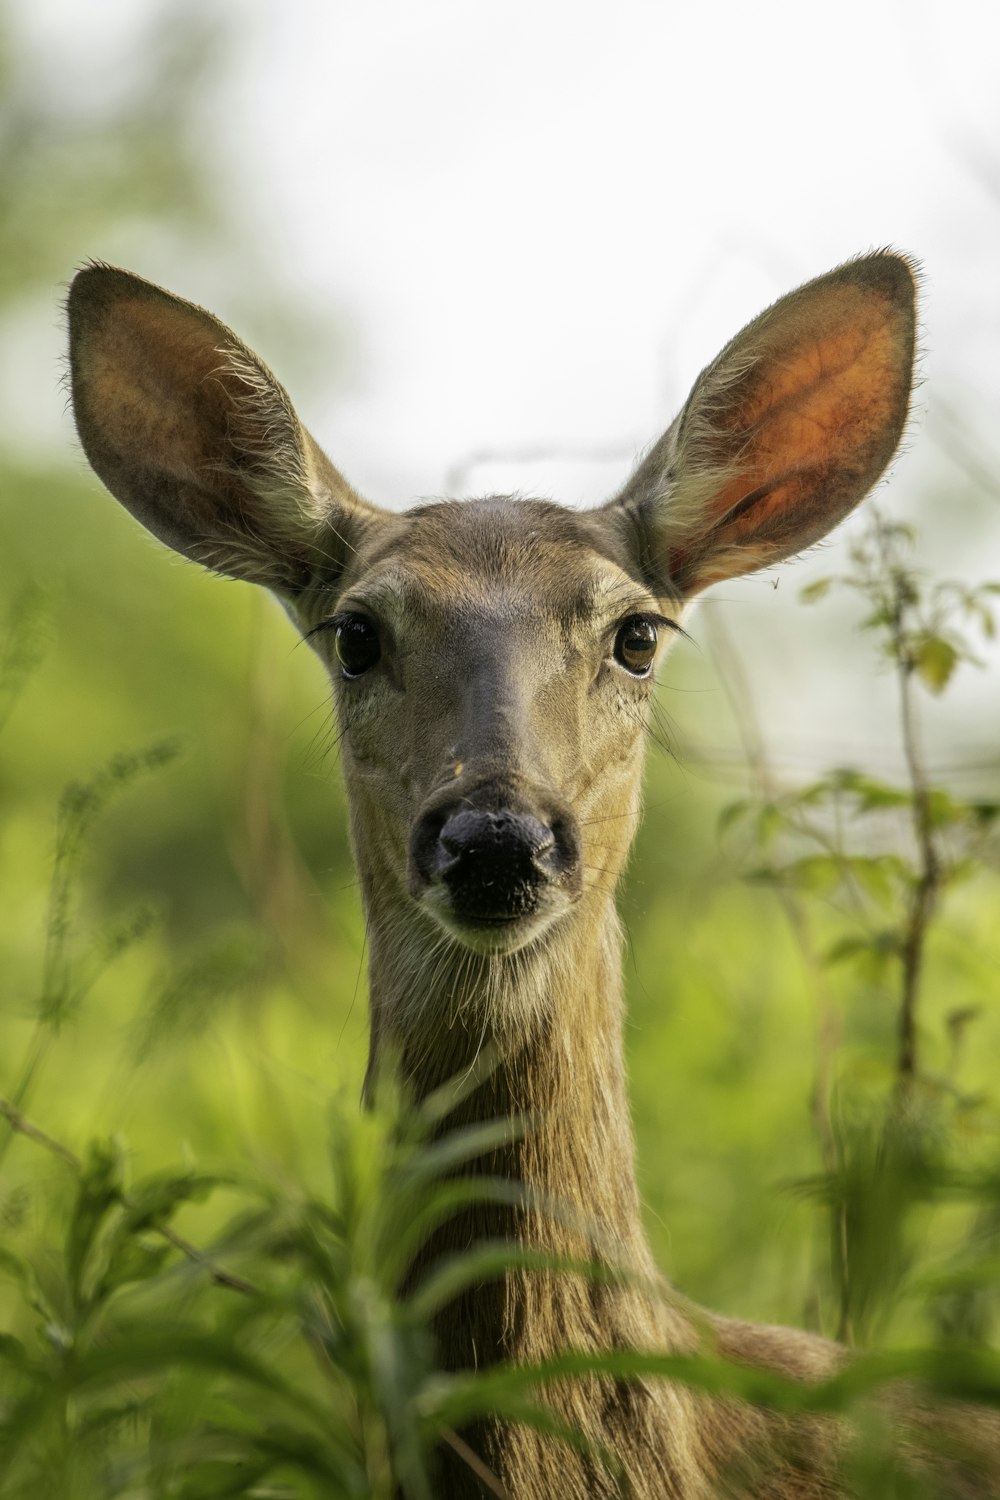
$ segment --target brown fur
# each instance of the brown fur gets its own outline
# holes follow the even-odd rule
[[[906,417],[913,353],[913,279],[907,260],[887,253],[862,258],[792,293],[751,323],[700,377],[684,410],[613,502],[588,515],[503,497],[389,515],[359,499],[316,446],[268,369],[212,316],[123,272],[95,265],[79,273],[70,296],[71,362],[76,417],[88,458],[117,497],[169,545],[224,572],[272,587],[328,665],[334,685],[370,948],[371,1076],[391,1057],[421,1099],[455,1076],[468,1080],[449,1125],[501,1119],[526,1126],[468,1168],[519,1185],[521,1196],[457,1214],[428,1246],[410,1279],[417,1286],[429,1263],[486,1238],[616,1267],[631,1274],[603,1279],[515,1268],[454,1300],[437,1320],[442,1359],[455,1372],[508,1360],[528,1365],[566,1350],[713,1351],[732,1361],[809,1382],[837,1370],[845,1351],[804,1333],[724,1320],[689,1307],[657,1279],[641,1223],[623,1053],[619,933],[613,898],[637,822],[650,681],[625,670],[612,651],[621,622],[637,614],[677,621],[687,599],[713,581],[778,561],[811,544],[862,498],[892,457]],[[842,1430],[831,1420],[781,1418],[737,1401],[701,1396],[681,1382],[588,1377],[554,1385],[545,1395],[556,1415],[610,1454],[634,1500],[804,1500],[835,1495]],[[573,824],[575,857],[511,938],[464,929],[415,867],[410,837],[430,817],[463,806],[522,811],[550,830]],[[599,1459],[505,1422],[483,1422],[461,1435],[513,1500],[597,1500],[620,1492]],[[377,668],[345,681],[335,654],[335,621],[346,613],[375,621],[381,652]],[[441,1500],[469,1500],[487,1493],[459,1450],[442,1454]],[[942,1494],[971,1498],[984,1473],[974,1462],[944,1472]]]

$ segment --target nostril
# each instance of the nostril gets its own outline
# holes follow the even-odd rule
[[[443,824],[438,835],[438,842],[448,854],[456,858],[460,857],[474,848],[475,830],[463,821],[461,815]]]
[[[551,829],[534,817],[505,810],[497,812],[466,810],[449,818],[443,825],[438,836],[438,843],[452,859],[467,863],[483,858],[505,861],[530,861],[539,858],[552,848],[555,840]]]
[[[549,818],[507,808],[493,809],[451,805],[450,809],[430,811],[419,820],[411,842],[412,876],[419,888],[440,884],[446,888],[453,910],[476,920],[506,919],[535,910],[546,887],[576,888],[579,874],[579,836],[574,816],[562,808]]]
[[[557,842],[555,830],[533,819],[529,819],[528,821],[534,824],[537,831],[536,840],[532,847],[532,853],[536,859],[544,859],[554,848]]]
[[[435,811],[422,816],[414,830],[411,842],[411,853],[414,867],[420,879],[426,882],[431,880],[437,872],[441,861],[441,850],[440,835],[448,815],[443,811]]]
[[[581,852],[579,827],[574,816],[558,815],[552,821],[550,842],[546,850],[546,863],[563,876],[571,874],[578,868]]]
[[[555,835],[550,827],[528,813],[467,810],[448,818],[438,835],[438,842],[448,855],[465,865],[483,858],[510,864],[530,864],[543,858],[555,844]]]
[[[535,817],[507,809],[496,811],[466,807],[446,819],[438,834],[432,878],[440,880],[447,889],[453,911],[471,921],[511,921],[536,910],[541,891],[551,878],[541,861],[544,854],[555,842],[551,830]]]

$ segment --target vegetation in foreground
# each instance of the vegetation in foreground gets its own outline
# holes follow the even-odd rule
[[[363,1016],[355,893],[343,868],[333,918],[318,913],[314,853],[283,809],[275,709],[259,702],[241,794],[250,823],[230,845],[247,907],[238,923],[211,917],[212,945],[192,953],[191,916],[177,915],[199,854],[168,831],[185,757],[162,739],[67,787],[58,806],[50,880],[41,898],[37,850],[19,871],[10,863],[29,804],[7,826],[5,973],[16,980],[5,1006],[0,1138],[0,1328],[0,1494],[59,1497],[378,1496],[434,1496],[434,1448],[445,1442],[467,1455],[462,1428],[483,1411],[551,1428],[544,1387],[594,1367],[571,1352],[544,1368],[446,1376],[436,1370],[430,1322],[441,1303],[510,1261],[511,1247],[486,1244],[436,1270],[408,1296],[402,1290],[413,1252],[455,1203],[447,1173],[487,1148],[481,1134],[442,1133],[448,1098],[414,1112],[388,1088],[377,1110],[362,1114],[348,1092],[330,1102],[329,1078],[359,1079]],[[639,975],[658,973],[659,955],[683,952],[683,984],[651,1037],[651,1013],[665,997],[636,985],[636,1088],[641,1160],[666,1229],[690,1242],[664,1248],[660,1261],[689,1292],[736,1312],[810,1323],[855,1345],[858,1357],[838,1379],[808,1390],[702,1356],[690,1360],[617,1352],[598,1362],[624,1379],[670,1376],[788,1410],[863,1411],[849,1479],[858,1496],[920,1493],[891,1469],[876,1393],[901,1375],[924,1384],[932,1403],[950,1396],[998,1404],[1000,1360],[994,1351],[999,1221],[996,1103],[985,1085],[996,1027],[990,923],[999,803],[935,786],[926,768],[919,729],[922,695],[941,693],[992,630],[996,585],[970,589],[925,579],[913,566],[908,530],[879,517],[855,545],[849,577],[810,586],[812,602],[839,584],[861,597],[866,627],[895,677],[907,780],[887,783],[851,766],[790,786],[755,751],[753,724],[743,720],[752,786],[717,813],[722,846],[741,861],[745,880],[717,886],[705,933],[726,924],[724,962],[699,965],[686,910],[657,894],[629,919]],[[11,611],[0,690],[8,746],[6,797],[24,772],[15,734],[39,674],[47,605],[30,592]],[[705,1060],[720,1023],[703,1018],[736,963],[759,964],[762,924],[771,943],[770,1017]],[[716,1122],[697,1147],[710,1169],[690,1206],[662,1149],[662,1115],[699,1095]],[[538,1274],[615,1275],[616,1267],[539,1267]],[[662,762],[652,769],[651,802],[678,773]],[[135,868],[160,838],[168,853],[152,873]],[[727,1173],[733,1212],[705,1201]],[[333,1001],[324,1016],[316,997],[324,957]],[[294,955],[282,946],[284,917],[297,921]],[[123,901],[122,862],[141,895]]]

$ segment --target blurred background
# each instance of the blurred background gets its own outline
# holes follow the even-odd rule
[[[62,384],[63,299],[73,269],[90,257],[126,266],[215,311],[260,352],[291,392],[305,421],[361,493],[389,507],[416,497],[516,490],[586,506],[620,486],[636,456],[669,422],[702,367],[741,325],[783,292],[856,253],[891,243],[923,264],[922,381],[908,439],[879,503],[917,526],[916,567],[972,585],[1000,577],[1000,109],[994,8],[853,0],[819,10],[773,1],[465,4],[0,0],[0,1090],[70,1144],[114,1132],[141,1168],[179,1159],[242,1161],[271,1174],[322,1177],[330,1095],[361,1088],[367,1029],[362,926],[348,848],[326,686],[278,608],[244,587],[199,574],[140,532],[89,473],[76,444]],[[892,786],[906,777],[895,679],[861,630],[863,606],[848,590],[804,608],[799,590],[849,568],[861,516],[797,564],[725,587],[669,659],[661,686],[645,818],[625,897],[629,1027],[642,1186],[659,1263],[694,1297],[748,1317],[837,1326],[818,1290],[826,1231],[809,1199],[787,1183],[820,1170],[826,1098],[891,1087],[896,1033],[892,975],[838,963],[817,988],[809,952],[827,951],[841,933],[844,911],[832,892],[808,892],[811,939],[760,873],[758,854],[720,826],[720,812],[749,792],[792,793],[844,764]],[[961,1150],[995,1161],[999,1011],[996,846],[986,846],[975,876],[948,896],[930,951],[920,1027],[926,1073],[961,1107]],[[959,798],[1000,802],[998,653],[988,630],[942,693],[919,702],[930,776]],[[38,1159],[18,1140],[2,1165],[0,1211],[16,1226],[40,1222]],[[116,758],[171,740],[179,755],[146,774]],[[948,1214],[920,1219],[918,1233],[945,1254]],[[50,879],[61,826],[66,890]]]

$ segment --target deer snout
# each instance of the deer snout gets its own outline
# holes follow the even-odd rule
[[[516,922],[575,896],[580,867],[579,837],[574,817],[563,810],[546,815],[509,807],[479,808],[463,803],[426,810],[415,828],[411,846],[412,869],[418,894],[434,887],[439,898],[432,903],[460,925],[485,926]]]
[[[453,905],[458,912],[481,919],[499,919],[526,915],[536,908],[539,886],[549,877],[544,864],[555,846],[555,834],[535,817],[509,812],[482,812],[465,810],[449,818],[439,833],[435,855],[435,874],[442,879],[451,893]]]

